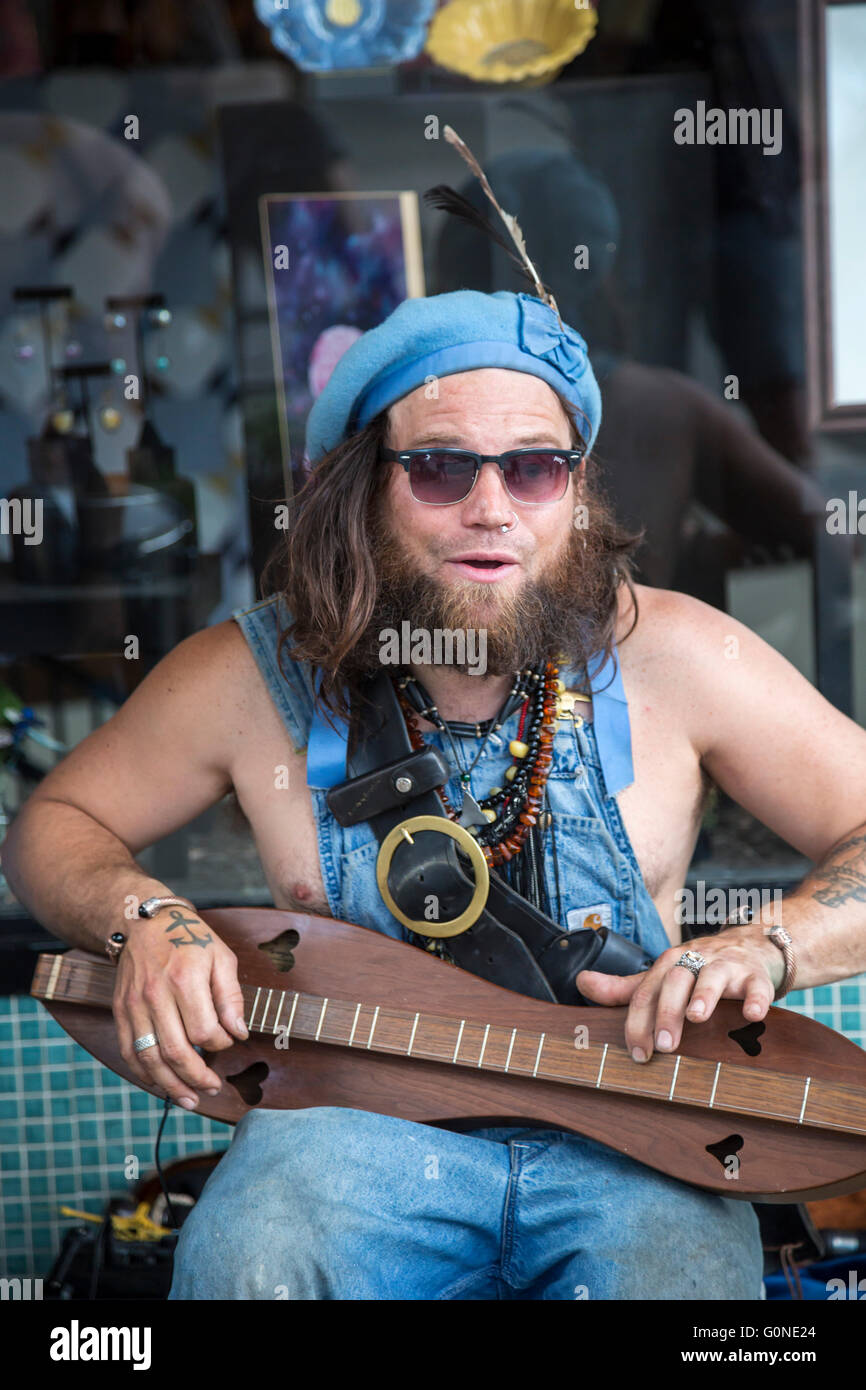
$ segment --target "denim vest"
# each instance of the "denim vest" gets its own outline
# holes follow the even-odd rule
[[[653,958],[671,945],[655,905],[647,889],[622,820],[615,792],[607,789],[603,766],[631,767],[630,733],[623,693],[621,714],[612,737],[621,744],[601,757],[594,724],[577,717],[558,720],[547,787],[549,808],[554,816],[555,848],[550,831],[545,835],[544,872],[552,917],[566,930],[603,924],[641,945]],[[380,844],[366,822],[344,829],[329,812],[325,799],[327,787],[311,785],[321,871],[331,915],[336,919],[355,923],[406,941],[408,932],[390,913],[379,892],[374,872]],[[281,671],[277,656],[279,633],[291,621],[281,597],[273,596],[252,607],[233,611],[295,748],[306,749],[314,716],[314,691],[310,666],[290,658],[290,641],[284,645]],[[504,785],[504,772],[513,760],[507,744],[516,737],[520,713],[516,710],[499,733],[491,735],[472,774],[469,789],[479,803],[492,785]],[[463,768],[469,767],[478,749],[477,738],[455,738]],[[425,741],[439,747],[453,768],[453,750],[439,732],[424,733]],[[457,772],[445,788],[451,805],[459,805],[463,795]],[[575,672],[563,667],[559,676],[573,689]]]

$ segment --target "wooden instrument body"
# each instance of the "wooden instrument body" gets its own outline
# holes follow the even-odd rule
[[[290,1037],[288,1049],[278,1049],[272,1035],[251,1033],[249,1040],[207,1058],[225,1083],[219,1097],[202,1096],[197,1112],[233,1124],[252,1107],[240,1094],[261,1091],[257,1104],[267,1108],[349,1107],[434,1125],[536,1124],[581,1133],[678,1179],[734,1199],[788,1202],[831,1196],[866,1186],[866,1138],[661,1100],[427,1060]],[[199,914],[237,955],[240,983],[278,992],[292,991],[498,1026],[574,1041],[575,1025],[586,1025],[592,1043],[623,1048],[626,1008],[575,1008],[538,1001],[496,986],[381,933],[319,917],[268,909],[224,908]],[[685,1025],[679,1052],[690,1057],[866,1088],[866,1054],[852,1042],[820,1024],[784,1009],[771,1009],[755,1051],[729,1035],[745,1027],[740,1003],[722,1000],[708,1021]],[[109,1010],[65,1002],[59,996],[43,1002],[62,1028],[109,1068],[140,1086],[119,1053],[113,1017]],[[266,948],[290,929],[300,934],[289,971],[276,969]],[[656,1053],[648,1064],[634,1064],[636,1075],[670,1060]],[[737,1177],[719,1155],[737,1153]]]

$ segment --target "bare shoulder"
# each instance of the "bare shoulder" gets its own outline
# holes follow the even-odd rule
[[[699,633],[706,636],[725,615],[699,600],[678,592],[635,583],[633,595],[624,584],[619,591],[616,638],[624,670],[660,670],[676,660]]]
[[[637,585],[638,623],[620,647],[625,682],[664,698],[671,717],[679,719],[697,751],[711,769],[728,763],[751,743],[756,758],[783,738],[788,748],[800,747],[805,763],[810,759],[809,747],[824,738],[828,747],[843,749],[862,765],[866,733],[832,705],[788,659],[737,618],[687,594]],[[634,613],[624,598],[620,624],[626,633]]]
[[[257,670],[255,661],[242,632],[234,619],[227,619],[190,634],[168,653],[146,678],[142,688],[149,683],[160,686],[165,693],[186,690],[194,697],[206,693],[208,708],[215,713],[232,706],[256,686],[250,680],[251,673]],[[202,708],[202,716],[207,718],[207,712]]]
[[[184,640],[161,662],[152,675],[162,671],[162,682],[169,687],[175,683],[186,686],[193,701],[201,699],[200,714],[209,735],[223,738],[228,746],[234,746],[262,721],[272,722],[276,714],[252,651],[238,623],[231,618],[200,630]]]
[[[740,716],[761,690],[785,688],[820,701],[820,697],[793,666],[760,637],[731,615],[688,594],[636,584],[637,622],[631,597],[625,589],[621,592],[617,635],[625,683],[642,701],[664,706],[671,724],[689,737],[699,755],[708,751],[717,730],[737,712]]]
[[[164,656],[106,723],[96,728],[67,754],[33,793],[33,798],[53,798],[77,807],[114,833],[134,854],[189,822],[232,789],[247,730],[259,726],[259,709],[251,705],[259,677],[249,669],[255,664],[237,624],[230,620],[189,635]]]
[[[636,606],[624,585],[620,590],[617,641],[622,644],[623,663],[648,662],[660,668],[673,663],[678,667],[684,658],[727,643],[729,650],[734,650],[736,640],[746,640],[771,650],[757,635],[729,614],[686,593],[635,584]]]
[[[863,787],[866,783],[866,730],[832,705],[780,652],[736,618],[685,594],[638,587],[639,620],[632,635],[620,642],[623,676],[630,704],[635,693],[642,705],[662,702],[672,736],[688,739],[705,772],[731,797],[800,852],[815,862],[864,818]]]
[[[201,757],[226,769],[239,739],[257,714],[263,684],[247,643],[237,623],[230,618],[190,634],[166,654],[143,679],[111,721],[112,732],[139,739],[158,730],[163,743],[176,735],[189,758]]]

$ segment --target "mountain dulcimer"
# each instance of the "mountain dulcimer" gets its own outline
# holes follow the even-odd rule
[[[540,1001],[500,988],[412,946],[368,929],[316,916],[263,908],[225,908],[203,911],[199,917],[236,953],[250,1038],[206,1059],[225,1084],[216,1098],[202,1094],[197,1113],[234,1123],[250,1109],[343,1106],[449,1127],[532,1122],[582,1133],[677,1179],[734,1199],[789,1202],[826,1197],[866,1187],[866,1053],[834,1030],[786,1009],[773,1007],[762,1022],[745,1024],[740,1002],[722,1000],[706,1022],[685,1024],[678,1052],[654,1053],[649,1063],[634,1063],[624,1043],[625,1007],[570,1007]],[[140,1086],[120,1054],[111,1007],[115,967],[100,956],[72,950],[39,956],[31,992],[75,1040],[113,1071]]]

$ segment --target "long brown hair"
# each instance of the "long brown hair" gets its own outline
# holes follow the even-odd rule
[[[362,684],[350,658],[369,626],[376,606],[377,582],[371,539],[374,520],[390,467],[381,461],[381,449],[388,446],[389,414],[385,409],[360,431],[323,456],[296,497],[291,523],[263,569],[262,595],[281,594],[292,620],[280,633],[278,661],[291,641],[291,659],[308,662],[321,673],[319,698],[324,709],[347,719],[350,706],[362,697]],[[584,669],[587,657],[600,650],[606,662],[613,648],[617,622],[619,588],[625,583],[631,595],[635,616],[624,638],[633,631],[638,619],[638,604],[634,586],[634,554],[644,534],[631,532],[619,523],[599,482],[586,476],[581,496],[592,517],[591,538],[597,557],[595,585],[586,629],[591,642],[589,653],[574,654]],[[559,392],[555,392],[569,421],[575,446],[582,442],[573,407]]]

